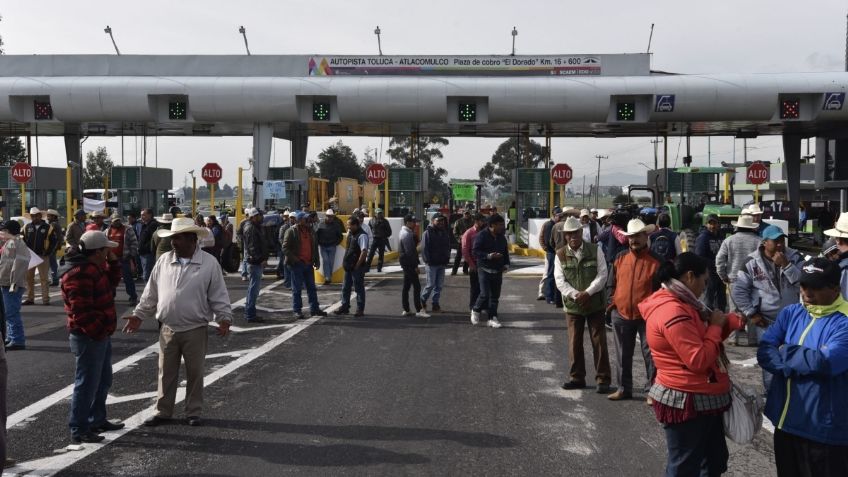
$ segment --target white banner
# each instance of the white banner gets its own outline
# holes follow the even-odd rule
[[[98,211],[103,211],[105,207],[106,202],[102,200],[98,200],[85,198],[83,200],[83,209],[86,213],[90,213]]]
[[[466,75],[470,73],[499,76],[503,75],[514,76],[593,76],[601,74],[601,57],[596,55],[565,55],[515,56],[436,56],[311,56],[307,66],[309,76],[349,75]]]

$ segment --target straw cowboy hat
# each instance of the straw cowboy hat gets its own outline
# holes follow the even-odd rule
[[[583,226],[579,220],[573,217],[568,217],[564,222],[562,229],[563,232],[574,232],[580,230],[582,230]]]
[[[611,215],[611,213],[610,209],[602,209],[598,211],[598,219],[601,219],[610,215]]]
[[[580,212],[580,216],[581,218],[585,216],[590,217],[591,217],[591,212],[587,209],[582,209]]]
[[[161,217],[155,217],[155,220],[159,223],[172,223],[174,219],[173,214],[168,213],[164,213]]]
[[[848,212],[844,212],[840,214],[834,228],[823,231],[825,235],[836,238],[848,238]]]
[[[750,229],[757,229],[759,226],[759,224],[754,223],[753,219],[751,215],[741,215],[738,221],[731,221],[731,224],[733,227]]]
[[[645,233],[650,234],[656,230],[656,228],[653,224],[647,225],[640,219],[633,219],[628,222],[627,227],[625,234],[627,236],[631,236],[636,235],[641,233]]]
[[[170,230],[168,229],[161,229],[156,232],[160,238],[166,238],[177,234],[188,233],[193,233],[197,235],[199,239],[203,239],[210,235],[210,231],[209,228],[197,226],[192,218],[184,218],[177,218],[172,221]]]
[[[763,211],[758,204],[754,203],[744,208],[741,212],[742,215],[762,215]]]

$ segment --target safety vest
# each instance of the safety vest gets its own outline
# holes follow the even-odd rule
[[[597,246],[584,241],[581,247],[582,256],[579,260],[571,247],[567,245],[561,248],[557,252],[565,279],[571,286],[580,291],[586,290],[598,274],[598,261]],[[606,304],[604,290],[591,296],[589,303],[584,307],[580,307],[572,298],[563,296],[563,304],[568,314],[587,315],[603,310]]]

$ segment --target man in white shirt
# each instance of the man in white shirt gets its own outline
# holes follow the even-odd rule
[[[570,380],[562,385],[563,389],[580,389],[586,387],[586,375],[583,345],[584,329],[588,323],[596,371],[597,393],[606,394],[610,392],[611,373],[604,322],[604,311],[606,307],[604,288],[608,273],[605,258],[599,254],[597,245],[583,240],[583,225],[575,218],[569,217],[562,226],[568,243],[557,250],[554,267],[554,276],[557,287],[562,294],[569,333]]]
[[[185,362],[187,381],[185,407],[186,422],[191,426],[200,426],[203,401],[203,377],[208,335],[207,328],[211,318],[218,323],[217,334],[222,337],[228,334],[232,318],[231,304],[219,263],[215,258],[202,251],[198,245],[199,240],[209,234],[209,230],[195,225],[191,218],[176,218],[168,230],[162,229],[157,232],[161,238],[170,237],[173,249],[157,261],[143,294],[132,315],[124,318],[127,322],[123,331],[132,333],[139,329],[143,319],[156,318],[161,324],[160,337],[158,396],[155,415],[143,422],[147,426],[156,426],[170,421],[173,416],[181,358]]]

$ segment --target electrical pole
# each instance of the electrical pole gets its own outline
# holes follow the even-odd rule
[[[601,155],[597,155],[594,157],[598,159],[598,170],[596,179],[595,194],[595,208],[599,207],[598,206],[599,198],[600,174],[600,165],[602,159],[608,159],[608,156]]]

